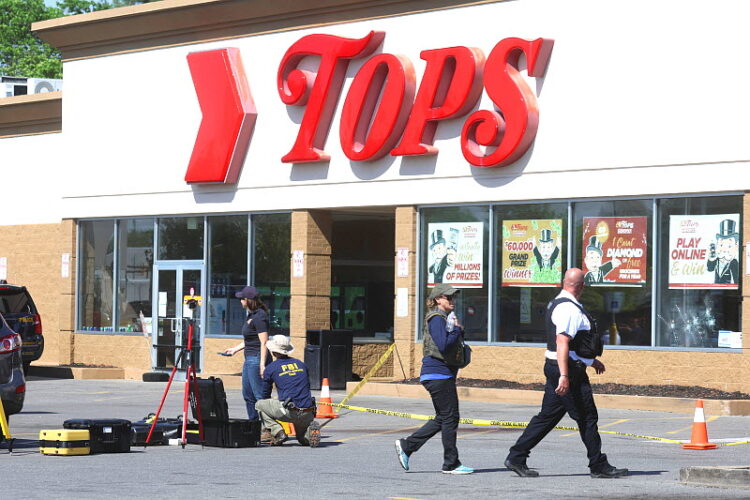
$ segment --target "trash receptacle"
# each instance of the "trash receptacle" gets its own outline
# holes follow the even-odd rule
[[[345,389],[347,381],[352,379],[352,346],[353,332],[349,330],[308,330],[307,335],[304,361],[308,368],[311,389],[320,390],[322,378],[328,378],[330,389]]]

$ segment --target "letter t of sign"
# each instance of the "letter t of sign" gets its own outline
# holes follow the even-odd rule
[[[383,41],[385,32],[372,31],[362,39],[353,39],[329,35],[314,34],[303,37],[289,48],[283,58],[277,74],[278,92],[283,102],[288,105],[306,106],[296,141],[291,150],[281,160],[285,163],[296,163],[325,161],[330,158],[323,150],[328,135],[333,114],[339,98],[348,65],[350,60],[367,56],[373,52]],[[303,59],[310,56],[317,56],[321,59],[316,73],[297,68]]]

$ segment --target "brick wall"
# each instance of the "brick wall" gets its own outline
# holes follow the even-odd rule
[[[352,372],[360,377],[364,377],[374,365],[378,362],[380,358],[387,350],[391,344],[358,344],[353,346],[352,365]],[[395,370],[398,379],[403,378],[399,368],[394,370],[395,354],[394,352],[389,358],[372,377],[393,377]]]
[[[48,224],[5,226],[0,227],[0,257],[7,257],[7,279],[9,283],[23,285],[28,288],[41,315],[45,340],[45,349],[40,362],[53,364],[70,362],[71,352],[73,313],[73,300],[76,264],[75,255],[75,224],[71,221],[64,221],[59,224]],[[70,254],[69,278],[61,277],[61,263],[63,253]]]

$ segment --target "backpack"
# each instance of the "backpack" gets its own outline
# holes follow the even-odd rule
[[[581,310],[588,320],[591,326],[590,331],[582,330],[576,333],[575,337],[570,341],[570,349],[576,352],[577,356],[590,359],[596,358],[602,355],[604,347],[603,342],[597,331],[597,325],[595,321],[582,306],[571,300],[567,299],[559,303],[567,301],[572,303]]]

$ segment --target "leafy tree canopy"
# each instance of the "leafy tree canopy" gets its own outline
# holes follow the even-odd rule
[[[62,65],[60,52],[43,42],[30,32],[30,27],[33,22],[112,8],[153,2],[158,0],[58,0],[56,7],[48,7],[43,0],[0,0],[0,75],[23,77],[48,78],[62,78]]]

